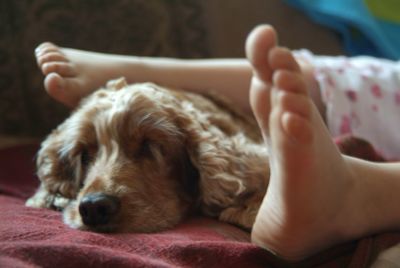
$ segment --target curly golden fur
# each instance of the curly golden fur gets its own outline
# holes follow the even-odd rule
[[[214,97],[205,97],[190,93],[168,89],[150,83],[127,85],[123,79],[109,83],[106,88],[97,91],[85,99],[69,118],[50,134],[43,142],[37,158],[37,174],[41,182],[39,189],[27,202],[27,206],[52,208],[62,210],[64,222],[74,228],[97,231],[134,232],[155,232],[174,226],[190,213],[199,209],[206,215],[250,229],[267,188],[269,177],[268,154],[262,143],[257,127],[252,118],[248,118],[235,111],[222,101]]]

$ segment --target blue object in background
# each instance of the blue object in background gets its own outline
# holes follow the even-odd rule
[[[289,4],[303,11],[316,22],[331,28],[340,33],[343,38],[345,50],[351,55],[368,55],[396,60],[400,60],[400,0],[284,0]]]

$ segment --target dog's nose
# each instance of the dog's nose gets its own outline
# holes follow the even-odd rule
[[[113,196],[108,195],[101,193],[93,193],[83,197],[79,205],[79,212],[81,216],[82,220],[85,225],[91,226],[95,226],[109,223],[113,216],[117,214],[120,208],[120,202],[118,198]]]

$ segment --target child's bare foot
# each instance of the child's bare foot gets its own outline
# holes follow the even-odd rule
[[[259,26],[250,34],[246,46],[247,56],[253,65],[254,75],[250,91],[253,108],[266,142],[270,149],[270,157],[271,175],[269,187],[258,214],[252,233],[252,241],[288,260],[299,260],[339,242],[354,238],[365,232],[358,212],[355,208],[359,204],[353,194],[357,186],[348,158],[343,158],[333,143],[320,115],[308,95],[306,85],[299,66],[289,50],[275,46],[275,33],[270,26]]]
[[[116,63],[115,59],[103,54],[59,47],[51,43],[47,42],[38,46],[35,52],[36,59],[39,67],[45,76],[44,84],[45,88],[49,95],[58,101],[70,107],[76,106],[80,99],[86,96],[103,85],[109,80],[119,77],[123,74],[121,62]]]

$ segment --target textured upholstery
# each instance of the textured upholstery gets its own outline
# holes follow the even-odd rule
[[[94,51],[136,55],[181,57],[186,58],[196,58],[209,56],[203,18],[203,10],[198,0],[115,0],[111,1],[103,0],[34,0],[2,0],[0,4],[0,135],[42,136],[59,123],[69,113],[66,109],[49,98],[44,91],[42,83],[43,77],[37,68],[33,54],[34,48],[43,41],[51,41],[63,46],[85,49]]]

